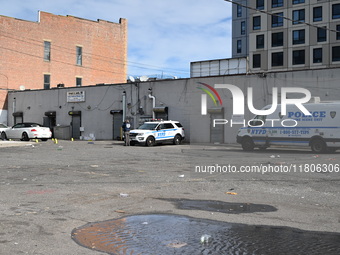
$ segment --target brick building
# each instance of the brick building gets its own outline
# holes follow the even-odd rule
[[[101,20],[93,21],[71,16],[61,16],[39,11],[38,23],[4,16],[0,16],[0,122],[4,120],[7,90],[30,89],[49,89],[62,84],[66,87],[89,85],[101,83],[122,83],[126,81],[127,69],[127,19],[122,19],[117,23]]]

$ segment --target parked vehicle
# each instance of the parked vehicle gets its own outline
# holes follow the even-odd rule
[[[305,115],[294,105],[287,105],[287,113],[284,117],[280,114],[281,106],[278,105],[277,110],[273,113],[267,116],[255,116],[248,127],[240,128],[236,141],[242,145],[243,150],[247,151],[251,151],[256,147],[264,149],[272,145],[309,146],[313,152],[317,153],[330,152],[334,152],[340,148],[340,102],[321,102],[319,103],[312,103],[304,104],[304,106],[311,114],[311,116]],[[270,108],[270,105],[263,108],[265,110]]]
[[[8,126],[2,123],[0,123],[0,134],[1,136],[2,132],[7,130],[8,128]]]
[[[138,143],[143,144],[147,146],[153,146],[157,143],[161,143],[168,142],[172,143],[176,145],[179,145],[185,137],[184,130],[183,126],[177,121],[170,121],[156,120],[154,121],[146,122],[138,128],[130,131],[130,144],[133,145]]]
[[[39,124],[26,122],[27,123],[19,123],[10,128],[7,129],[1,133],[1,136],[3,140],[10,139],[20,139],[23,141],[28,141],[31,139],[41,139],[42,141],[46,141],[50,138],[52,137],[52,133],[50,129],[48,127],[44,127]]]

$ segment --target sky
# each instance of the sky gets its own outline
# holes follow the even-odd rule
[[[31,21],[38,21],[38,11],[43,11],[59,15],[70,15],[91,20],[101,19],[118,23],[120,18],[128,19],[128,75],[136,77],[144,75],[161,78],[169,78],[173,77],[182,78],[190,77],[190,62],[217,59],[231,58],[231,4],[223,0],[9,0],[0,0],[0,15],[8,16]]]

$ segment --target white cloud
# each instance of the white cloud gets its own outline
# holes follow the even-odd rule
[[[231,56],[231,5],[223,0],[173,0],[169,1],[151,0],[69,0],[49,1],[31,0],[25,1],[13,0],[2,3],[0,14],[28,20],[37,20],[37,14],[38,10],[49,12],[60,15],[70,15],[93,20],[101,19],[116,22],[121,18],[128,18],[129,30],[129,49],[128,58],[130,75],[155,74],[167,73],[182,77],[189,77],[189,63],[193,61],[212,59],[226,58]],[[183,70],[183,72],[177,72],[172,70]],[[144,68],[135,67],[140,66]]]

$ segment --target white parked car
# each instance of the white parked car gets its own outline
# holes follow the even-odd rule
[[[0,136],[4,130],[5,132],[9,127],[6,125],[2,123],[0,123]]]
[[[3,140],[12,139],[20,139],[23,141],[28,141],[31,139],[40,139],[43,141],[48,141],[46,140],[52,137],[52,133],[50,129],[48,127],[44,127],[39,124],[35,123],[30,123],[26,122],[28,123],[19,123],[10,128],[7,129],[1,133],[1,136]]]
[[[185,137],[184,130],[183,126],[177,121],[169,121],[157,120],[155,121],[146,122],[138,128],[130,131],[130,144],[133,145],[138,143],[143,144],[147,146],[152,146],[158,143],[170,142],[176,145],[179,145]]]

